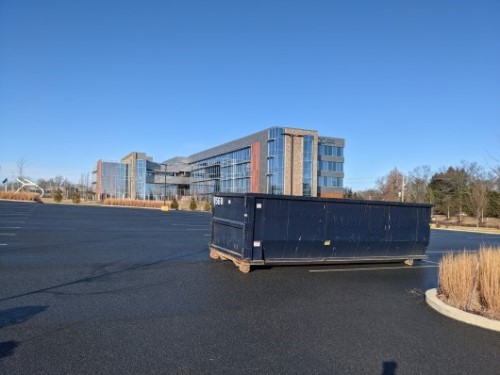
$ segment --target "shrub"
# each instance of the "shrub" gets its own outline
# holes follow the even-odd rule
[[[189,208],[192,210],[196,210],[197,209],[197,205],[196,201],[194,197],[192,197],[191,200]]]
[[[209,201],[206,201],[204,207],[204,211],[210,212],[211,210],[211,205]]]
[[[173,209],[177,210],[179,207],[178,201],[177,201],[175,197],[174,197],[171,203],[170,208]]]
[[[53,193],[53,198],[55,202],[61,202],[63,198],[62,190],[58,189]]]
[[[73,193],[72,198],[73,203],[78,204],[81,202],[81,195],[79,191],[75,191],[77,192]]]

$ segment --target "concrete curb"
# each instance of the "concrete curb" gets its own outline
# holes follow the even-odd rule
[[[500,332],[500,321],[490,319],[474,314],[466,312],[446,304],[437,297],[437,289],[435,288],[426,291],[425,295],[427,304],[435,310],[440,313],[446,316],[456,320],[483,328],[495,331]]]
[[[489,234],[500,235],[500,230],[494,229],[485,228],[481,229],[471,228],[459,228],[455,227],[447,228],[442,228],[431,227],[431,229],[439,230],[444,231],[452,231],[461,232],[474,233]]]

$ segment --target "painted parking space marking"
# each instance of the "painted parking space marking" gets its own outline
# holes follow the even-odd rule
[[[205,227],[206,229],[207,225],[205,224],[199,224],[181,223],[172,223],[173,226],[180,227]]]
[[[2,229],[19,229],[22,227],[5,226],[7,227],[0,227],[0,231]]]
[[[436,268],[439,266],[435,265],[424,265],[422,266],[411,266],[379,267],[366,267],[354,268],[350,268],[340,269],[342,268],[334,269],[309,270],[310,273],[317,273],[336,272],[340,272],[363,271],[367,271],[390,270],[408,269],[409,270],[413,269],[428,268]]]
[[[439,263],[428,260],[422,260],[423,262],[430,263],[437,265],[439,265]]]
[[[473,253],[478,252],[478,250],[445,250],[441,251],[427,251],[426,254],[437,254],[454,253],[464,253],[462,252]]]

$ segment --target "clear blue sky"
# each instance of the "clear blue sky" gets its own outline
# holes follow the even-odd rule
[[[0,178],[11,177],[20,158],[26,159],[25,173],[33,178],[63,176],[77,183],[82,173],[92,171],[98,159],[117,160],[132,151],[143,151],[159,162],[177,155],[188,155],[272,126],[282,125],[317,130],[323,135],[346,138],[345,185],[356,190],[372,186],[375,180],[395,167],[405,173],[418,166],[430,165],[433,171],[467,160],[485,165],[500,157],[500,0],[317,1],[269,0],[230,1],[48,0],[0,0]]]

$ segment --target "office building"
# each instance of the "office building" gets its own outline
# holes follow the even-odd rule
[[[99,161],[96,171],[96,192],[99,197],[106,196],[142,199],[161,199],[165,196],[195,195],[199,197],[207,197],[216,192],[235,192],[239,193],[252,192],[303,196],[336,197],[343,197],[344,159],[345,139],[320,136],[317,131],[284,127],[274,127],[240,138],[186,157],[177,157],[157,164],[143,153],[131,153],[118,162],[107,162]]]

